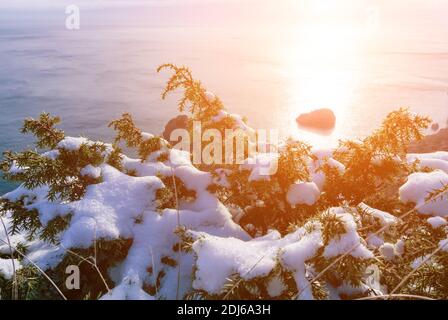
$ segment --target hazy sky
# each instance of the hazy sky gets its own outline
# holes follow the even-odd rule
[[[127,0],[129,1],[121,0],[41,0],[37,1],[33,0],[2,0],[0,3],[0,7],[18,8],[29,7],[46,7],[63,6],[71,4],[77,5],[88,6],[125,6],[158,5],[166,5],[190,3],[192,4],[197,3],[231,2],[235,2],[238,0]]]
[[[387,4],[391,6],[403,6],[404,9],[407,5],[420,4],[430,5],[439,4],[446,4],[446,0],[374,0],[376,1],[368,0],[255,0],[173,0],[98,0],[24,0],[2,0],[0,3],[0,7],[41,7],[58,6],[72,4],[95,6],[115,6],[148,5],[161,5],[184,4],[203,4],[226,3],[235,3],[235,2],[243,4],[249,2],[261,4],[270,3],[275,3],[278,7],[286,3],[301,3],[313,1],[315,2],[337,4],[350,2],[354,5],[361,4],[378,4],[380,5]]]
[[[89,23],[102,24],[116,24],[125,23],[161,25],[178,24],[196,25],[200,24],[204,26],[222,24],[228,27],[240,25],[250,25],[260,28],[270,28],[274,25],[278,26],[295,24],[304,17],[313,19],[317,18],[328,23],[332,18],[342,22],[356,21],[365,17],[372,9],[378,11],[378,16],[381,20],[381,25],[393,29],[411,26],[416,26],[437,29],[445,28],[437,23],[445,20],[448,13],[448,0],[287,0],[125,0],[0,0],[0,27],[9,24],[17,24],[24,21],[28,24],[49,23],[60,23],[61,19],[65,17],[65,7],[72,4],[80,6],[84,26]],[[317,8],[317,14],[308,14]]]

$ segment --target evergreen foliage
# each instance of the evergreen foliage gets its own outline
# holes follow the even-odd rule
[[[147,276],[142,286],[143,291],[158,298],[166,298],[170,289],[164,289],[185,256],[190,255],[194,264],[189,285],[183,292],[183,299],[300,299],[309,286],[315,299],[339,298],[351,299],[391,292],[424,296],[436,299],[448,299],[448,252],[441,245],[448,237],[448,229],[444,226],[434,227],[413,205],[400,203],[397,189],[411,172],[426,171],[406,162],[407,147],[411,141],[419,140],[430,123],[429,119],[411,113],[408,109],[402,108],[389,114],[380,128],[368,137],[358,141],[342,141],[330,158],[320,159],[306,143],[289,140],[278,150],[278,171],[267,179],[250,180],[251,170],[236,164],[205,166],[200,164],[194,169],[210,176],[210,182],[202,194],[195,190],[197,181],[188,183],[173,171],[178,168],[171,164],[171,146],[162,138],[146,134],[136,127],[130,114],[126,113],[108,125],[116,131],[114,145],[84,140],[75,148],[64,147],[65,133],[57,127],[60,119],[43,112],[38,119],[25,119],[21,133],[35,135],[37,149],[5,153],[0,164],[5,179],[20,183],[21,196],[12,200],[7,197],[0,198],[0,217],[10,220],[9,236],[24,234],[27,242],[16,244],[15,260],[25,263],[16,273],[20,299],[55,299],[61,296],[34,265],[28,264],[18,252],[27,255],[29,243],[39,243],[61,248],[61,236],[71,224],[75,212],[55,212],[49,221],[43,221],[41,207],[33,206],[38,200],[47,204],[71,204],[83,199],[90,187],[103,183],[104,176],[85,173],[87,169],[111,166],[127,177],[153,178],[161,183],[155,192],[154,202],[161,220],[177,210],[178,218],[175,234],[177,241],[161,253],[151,251],[153,262],[147,268]],[[250,277],[235,271],[217,293],[192,285],[199,280],[199,246],[210,237],[219,237],[206,232],[190,230],[180,221],[179,208],[184,208],[189,215],[194,211],[195,203],[215,196],[215,207],[226,206],[234,221],[252,237],[269,237],[273,229],[285,237],[306,237],[318,231],[322,240],[314,253],[304,261],[304,280],[299,281],[299,270],[290,269],[283,259],[284,248],[280,246],[275,258],[275,265],[267,274]],[[113,239],[99,237],[88,247],[70,248],[58,264],[47,269],[47,273],[60,288],[64,288],[65,267],[72,264],[81,266],[83,287],[80,291],[61,290],[70,299],[94,299],[104,296],[115,284],[110,274],[131,252],[135,239],[120,236]],[[191,121],[201,121],[204,128],[235,129],[242,124],[229,114],[219,120],[215,118],[225,109],[220,99],[206,91],[200,81],[195,80],[188,68],[167,64],[159,67],[158,72],[167,69],[173,72],[162,94],[163,99],[178,88],[184,91],[178,106],[180,112],[189,111]],[[320,198],[313,204],[291,205],[287,199],[290,186],[300,182],[312,182],[315,174],[326,175]],[[136,164],[131,167],[118,143],[136,151],[141,165],[150,164],[154,174],[143,175]],[[1,298],[12,298],[13,280],[0,275]],[[448,187],[444,185],[436,190],[428,190],[428,203],[445,197]],[[352,253],[350,248],[342,245],[346,239],[356,242],[367,254]],[[388,211],[393,222],[385,225],[384,217],[372,208]],[[135,225],[143,225],[146,218],[143,213],[133,217]],[[38,199],[30,191],[45,190],[46,199]],[[218,170],[225,175],[226,184],[216,182]],[[393,254],[385,254],[386,243],[394,248]],[[381,239],[382,245],[372,244],[373,236]],[[0,259],[10,259],[10,254],[0,252]],[[209,216],[203,224],[207,230],[211,224]],[[333,166],[337,161],[345,170]],[[335,207],[345,212],[336,214]],[[319,164],[311,170],[310,163]]]

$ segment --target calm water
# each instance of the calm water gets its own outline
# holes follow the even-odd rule
[[[0,9],[0,152],[9,149],[18,150],[30,145],[33,139],[18,133],[22,119],[28,116],[36,116],[44,110],[63,118],[62,128],[68,133],[110,140],[113,134],[107,127],[107,123],[124,112],[132,112],[139,126],[146,131],[159,133],[170,118],[176,114],[176,96],[161,102],[160,94],[168,75],[155,73],[157,65],[168,62],[189,66],[206,87],[220,96],[230,111],[247,116],[251,125],[258,128],[272,128],[280,130],[282,135],[293,135],[317,145],[333,145],[338,139],[366,135],[378,126],[387,113],[401,106],[409,106],[412,110],[430,116],[445,127],[448,113],[448,6],[437,0],[428,1],[424,8],[417,5],[419,1],[409,0],[406,7],[385,4],[379,7],[351,7],[353,16],[334,15],[334,11],[315,7],[311,15],[295,5],[258,7],[256,12],[248,5],[185,6],[101,9],[81,8],[81,30],[71,32],[64,27],[64,11],[62,7],[47,10]],[[302,112],[322,107],[333,108],[339,121],[332,136],[324,137],[301,131],[295,126],[295,118]],[[0,180],[0,194],[12,188]]]

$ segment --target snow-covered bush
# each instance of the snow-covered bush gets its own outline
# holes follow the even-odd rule
[[[109,124],[117,133],[113,144],[90,140],[84,137],[68,137],[56,127],[60,120],[45,113],[37,119],[25,119],[22,132],[35,135],[37,151],[5,152],[1,167],[6,179],[20,183],[20,187],[0,197],[0,287],[2,298],[139,299],[331,299],[370,297],[392,294],[418,295],[435,298],[448,298],[448,211],[445,194],[448,190],[444,169],[445,154],[407,155],[406,148],[412,140],[421,138],[430,120],[401,109],[390,114],[376,132],[360,141],[345,141],[335,150],[317,150],[300,141],[288,140],[274,148],[279,152],[244,153],[248,158],[241,164],[192,164],[191,153],[175,148],[162,138],[142,131],[136,127],[129,113]],[[251,134],[255,132],[241,117],[228,113],[219,98],[205,89],[187,68],[165,65],[158,68],[174,71],[161,97],[177,89],[183,90],[178,110],[189,112],[189,135],[193,134],[192,121],[201,121],[202,127],[220,130],[240,129]],[[65,285],[66,267],[79,264],[81,277],[81,290],[69,290]],[[274,160],[277,168],[269,175],[261,175],[262,169],[270,169]],[[119,147],[126,147],[127,156]],[[246,147],[252,142],[247,138]]]

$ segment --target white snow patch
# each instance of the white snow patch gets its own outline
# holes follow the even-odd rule
[[[153,201],[155,198],[155,191],[163,186],[162,182],[156,177],[132,177],[122,173],[109,165],[102,165],[102,170],[104,182],[88,186],[86,193],[81,200],[69,203],[68,207],[73,211],[73,215],[70,225],[64,233],[62,240],[62,244],[67,248],[77,247],[86,248],[90,246],[95,238],[102,238],[111,240],[121,237],[127,238],[132,236],[132,227],[135,223],[135,219],[147,208],[154,206]],[[132,202],[132,206],[128,205]]]
[[[378,248],[385,243],[384,242],[384,241],[380,236],[376,235],[368,234],[368,236],[367,243],[370,248]]]
[[[395,245],[391,243],[384,243],[379,249],[380,254],[382,255],[384,259],[390,261],[394,259],[395,255]]]
[[[442,251],[448,252],[448,239],[443,239],[445,240],[441,240],[439,243],[439,247],[443,250]]]
[[[154,135],[146,132],[141,132],[141,136],[143,140],[148,140],[154,138]]]
[[[448,224],[447,220],[441,217],[437,216],[436,217],[432,217],[427,219],[427,221],[432,227],[434,229],[440,228],[440,227]]]
[[[59,156],[60,155],[60,151],[58,150],[52,150],[48,151],[42,154],[42,156],[52,160],[56,160]]]
[[[320,197],[320,190],[314,182],[297,182],[299,183],[292,184],[289,188],[287,195],[287,199],[288,203],[294,206],[298,204],[305,204],[310,206],[317,202]]]
[[[397,241],[395,245],[395,254],[398,256],[402,256],[404,254],[405,250],[405,240],[403,239],[401,239]]]
[[[404,203],[408,203],[411,202],[417,204],[417,211],[422,214],[438,216],[448,216],[448,197],[440,197],[425,204],[427,196],[435,190],[439,189],[448,184],[448,174],[440,170],[436,170],[428,173],[419,172],[411,174],[408,178],[408,181],[399,189],[400,201]]]
[[[236,125],[233,129],[240,129],[249,133],[250,134],[254,134],[255,130],[246,124],[241,116],[237,114],[228,113],[227,111],[221,110],[220,110],[217,115],[212,118],[212,121],[217,122],[218,122],[227,117],[228,117],[235,121]]]
[[[411,264],[411,268],[414,269],[414,270],[419,268],[425,264],[429,264],[432,263],[432,259],[428,257],[430,257],[430,255],[424,255],[426,256],[419,257],[414,260]]]
[[[141,279],[128,277],[123,280],[121,284],[120,284],[114,288],[108,293],[102,296],[100,300],[154,300],[155,298],[147,293],[142,289],[142,284],[140,280]]]
[[[70,151],[75,151],[79,150],[82,145],[85,144],[89,143],[88,139],[84,137],[66,137],[58,143],[57,147],[61,149],[64,149]]]
[[[299,299],[309,300],[313,298],[312,290],[306,277],[306,267],[305,262],[316,254],[318,249],[323,245],[321,230],[314,230],[313,232],[302,237],[299,241],[286,246],[283,250],[282,260],[285,267],[294,272],[294,277],[298,290],[300,294]]]
[[[97,179],[101,176],[101,168],[99,167],[95,167],[91,165],[87,165],[87,166],[83,168],[80,172],[82,176],[87,176],[92,178]]]
[[[4,259],[0,258],[0,274],[4,279],[9,280],[13,278],[14,274],[14,270],[12,262],[12,259]],[[21,270],[22,266],[19,260],[15,259],[14,258],[15,269],[16,271]]]
[[[270,180],[270,176],[276,174],[278,166],[278,161],[279,153],[259,153],[245,160],[243,164],[240,167],[241,170],[250,170],[251,173],[248,179],[250,181],[266,180]]]
[[[331,208],[329,212],[335,214],[337,218],[341,220],[344,224],[346,233],[330,240],[329,244],[325,248],[323,255],[326,258],[332,258],[345,253],[351,250],[350,255],[356,258],[364,259],[373,258],[373,253],[362,243],[362,239],[357,232],[357,227],[352,215],[348,213],[342,208]]]
[[[364,203],[360,203],[358,206],[359,208],[371,216],[379,221],[381,226],[389,226],[394,224],[397,222],[397,218],[389,213],[373,208],[372,208]]]

